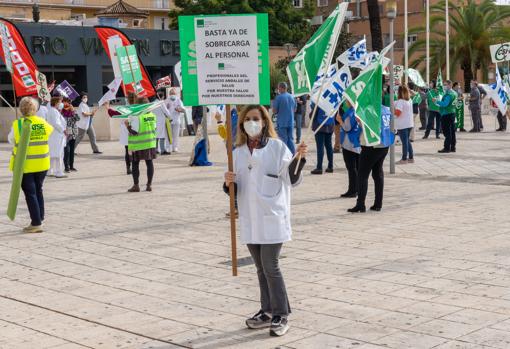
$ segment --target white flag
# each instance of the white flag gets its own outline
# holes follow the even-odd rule
[[[508,97],[506,91],[506,87],[500,75],[499,70],[496,66],[496,82],[491,84],[481,86],[486,90],[487,94],[494,102],[497,106],[500,112],[504,115],[506,114]]]
[[[349,86],[352,81],[351,73],[348,66],[344,66],[334,74],[331,78],[327,79],[324,86],[320,97],[318,103],[318,107],[323,110],[328,117],[333,116],[338,110],[344,98],[343,97],[345,89]]]
[[[115,78],[108,86],[108,90],[99,101],[98,104],[100,106],[107,102],[115,99],[122,80],[122,78]]]
[[[359,65],[364,65],[367,54],[366,39],[362,39],[347,50],[339,56],[338,56],[337,60],[346,66],[357,67],[359,68]]]
[[[338,69],[337,63],[336,62],[332,64],[331,64],[326,75],[325,76],[324,72],[320,72],[316,77],[315,81],[312,88],[311,94],[312,96],[316,95],[319,91],[322,84],[336,73]],[[317,99],[311,99],[315,101]]]
[[[182,80],[181,65],[181,61],[180,61],[176,63],[174,67],[174,72],[179,82],[179,87],[183,88],[182,87]]]

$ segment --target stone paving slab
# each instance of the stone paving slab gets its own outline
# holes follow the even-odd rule
[[[315,163],[313,144],[302,185],[293,191],[293,241],[285,245],[281,262],[292,306],[291,329],[283,338],[269,338],[267,331],[250,331],[244,327],[244,319],[258,310],[258,291],[254,265],[240,266],[238,277],[232,277],[229,265],[230,248],[229,221],[224,218],[229,204],[220,187],[226,164],[224,147],[218,136],[211,136],[211,167],[194,168],[188,167],[189,152],[157,158],[153,193],[127,194],[132,179],[124,174],[123,148],[115,143],[102,143],[103,156],[88,154],[88,145],[82,145],[75,164],[80,171],[65,179],[48,178],[45,184],[47,216],[45,233],[26,236],[19,232],[29,215],[22,201],[16,222],[5,219],[5,206],[0,206],[0,348],[158,348],[404,348],[510,348],[510,206],[510,135],[490,131],[479,134],[459,134],[457,154],[437,155],[442,141],[434,139],[422,140],[418,131],[415,143],[416,164],[397,167],[397,175],[387,175],[383,212],[352,215],[345,211],[355,203],[338,197],[346,189],[346,174],[341,156],[335,156],[335,174],[312,176],[308,173]],[[10,180],[8,172],[0,172],[0,196],[7,201]],[[10,147],[0,143],[0,164],[6,169]],[[238,246],[239,259],[249,255],[244,246]],[[189,149],[193,139],[184,137],[182,149]],[[367,204],[374,195],[371,183]],[[146,176],[142,165],[142,183]]]

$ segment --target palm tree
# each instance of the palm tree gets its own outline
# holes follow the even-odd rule
[[[494,0],[483,0],[478,5],[475,0],[466,0],[455,3],[450,0],[449,4],[450,24],[450,71],[457,71],[460,67],[463,71],[465,87],[468,91],[471,80],[477,77],[479,70],[486,81],[488,77],[488,68],[491,64],[490,45],[510,40],[510,28],[505,28],[505,20],[510,18],[510,7],[495,5]],[[431,33],[430,52],[431,72],[437,72],[446,66],[445,17],[445,3],[442,2],[431,7],[430,29]],[[419,39],[409,49],[409,57],[417,56],[411,61],[410,66],[416,68],[426,61],[426,39]],[[419,33],[425,31],[424,26],[410,29],[410,33]]]
[[[369,16],[371,37],[372,43],[372,51],[381,51],[383,47],[382,33],[381,26],[379,6],[378,0],[367,0],[367,4]]]

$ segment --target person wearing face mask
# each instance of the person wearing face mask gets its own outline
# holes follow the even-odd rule
[[[156,125],[157,133],[157,149],[159,148],[158,153],[164,155],[168,155],[171,153],[167,150],[170,146],[170,141],[168,135],[166,124],[166,118],[171,119],[170,113],[166,107],[164,103],[157,108],[152,112],[156,115],[157,121],[157,127]],[[164,97],[164,92],[160,91],[158,94],[158,99],[163,101]]]
[[[177,95],[177,91],[173,88],[169,90],[169,95],[165,102],[165,105],[170,114],[171,123],[172,129],[172,137],[171,152],[178,152],[180,130],[181,126],[181,113],[184,113],[185,111],[183,104],[181,100]]]
[[[224,191],[228,193],[228,186],[233,182],[238,201],[239,221],[241,242],[247,246],[256,266],[259,283],[261,308],[254,316],[246,320],[247,327],[251,329],[270,328],[270,336],[281,336],[288,332],[289,326],[287,318],[291,311],[283,278],[278,261],[283,243],[291,240],[290,207],[290,189],[300,183],[302,169],[306,161],[307,146],[302,142],[297,148],[297,152],[301,157],[300,163],[292,154],[285,143],[278,139],[267,110],[263,106],[251,105],[243,109],[239,117],[236,146],[233,153],[234,171],[225,173]],[[295,175],[296,166],[298,171]]]
[[[63,161],[64,153],[64,149],[66,145],[66,131],[67,123],[61,113],[63,109],[64,105],[62,101],[62,97],[52,97],[46,118],[48,123],[53,127],[54,131],[49,138],[50,160],[50,169],[47,176],[53,176],[57,178],[65,178],[64,171],[64,165]]]
[[[79,121],[79,117],[71,103],[71,100],[68,98],[63,98],[63,108],[61,112],[63,116],[66,121],[66,145],[64,149],[64,160],[65,172],[68,173],[72,171],[75,172],[78,170],[74,167],[74,152],[76,139],[78,135],[78,131],[77,122]]]
[[[78,116],[81,118],[77,125],[79,130],[77,140],[76,138],[75,149],[82,140],[86,132],[87,133],[94,154],[102,154],[97,145],[95,131],[92,124],[95,111],[91,111],[90,107],[88,105],[88,94],[82,94],[81,102],[78,108]]]
[[[445,93],[441,100],[436,97],[433,101],[436,105],[440,107],[441,123],[445,139],[443,149],[439,150],[438,153],[443,153],[456,152],[456,127],[455,123],[456,109],[455,104],[457,97],[457,93],[452,90],[452,82],[448,79],[445,84]]]

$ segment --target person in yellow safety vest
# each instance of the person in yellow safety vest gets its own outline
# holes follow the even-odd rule
[[[139,169],[139,165],[141,160],[145,161],[147,169],[147,180],[146,191],[152,191],[152,181],[154,173],[154,166],[153,161],[156,157],[156,116],[151,112],[142,114],[129,117],[125,122],[127,128],[129,133],[128,138],[128,149],[132,163],[132,173],[134,184],[127,192],[140,192],[139,181],[140,172]],[[137,98],[136,104],[140,104],[149,103],[148,98]]]
[[[31,220],[31,224],[22,230],[27,233],[40,233],[43,231],[42,226],[45,216],[43,192],[42,187],[46,174],[50,167],[50,155],[48,141],[50,136],[53,131],[53,127],[43,119],[35,115],[39,107],[38,101],[31,97],[25,97],[20,100],[19,109],[23,119],[14,121],[8,137],[9,143],[13,144],[13,150],[10,161],[10,169],[12,172],[14,165],[14,161],[21,134],[21,127],[22,123],[25,118],[32,122],[30,138],[26,159],[24,165],[24,172],[21,187],[24,192]]]

